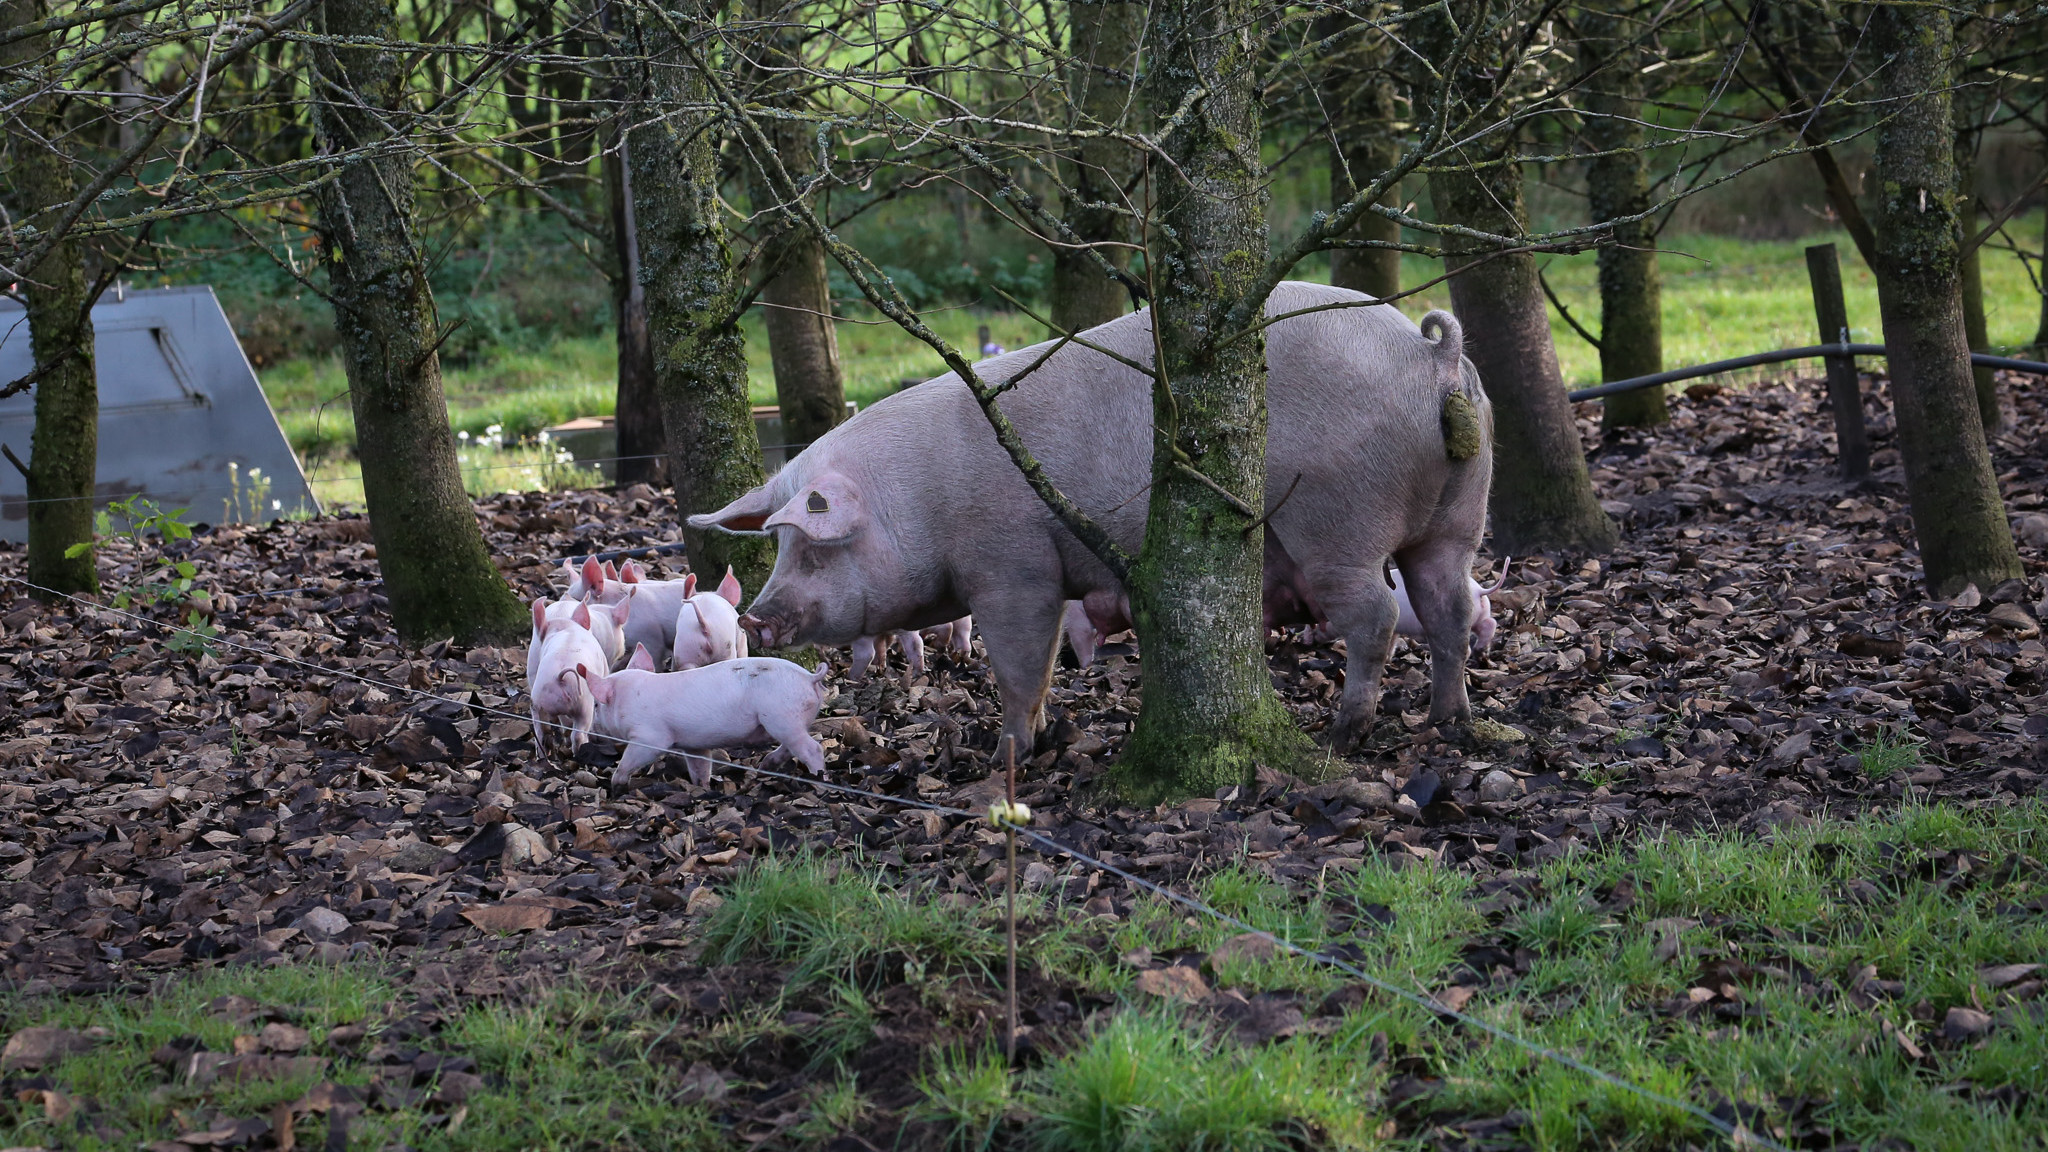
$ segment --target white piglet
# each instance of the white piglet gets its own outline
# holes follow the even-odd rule
[[[1468,576],[1469,591],[1474,601],[1474,612],[1471,627],[1471,651],[1477,653],[1489,647],[1497,632],[1498,624],[1492,610],[1490,597],[1504,586],[1511,557],[1503,560],[1500,576],[1493,586],[1483,586]],[[1425,633],[1413,608],[1399,567],[1390,567],[1389,572],[1400,613],[1396,633],[1418,639]]]
[[[669,666],[672,671],[682,671],[749,656],[747,638],[740,628],[738,606],[742,596],[742,588],[733,570],[729,567],[717,590],[711,592],[693,593],[684,600],[676,616]]]
[[[566,598],[548,604],[545,610],[546,621],[571,621],[579,607],[587,609],[587,627],[612,666],[617,667],[625,659],[625,628],[630,616],[631,604],[623,600],[611,605],[590,601],[580,601]],[[535,627],[528,651],[528,677],[531,684],[540,647],[541,629]]]
[[[826,664],[810,672],[791,662],[772,658],[742,658],[680,672],[657,673],[646,650],[637,648],[627,668],[608,676],[588,664],[575,670],[595,701],[597,731],[628,744],[610,780],[614,789],[624,788],[635,772],[672,750],[683,754],[693,782],[702,787],[710,780],[711,762],[698,754],[711,749],[775,742],[777,747],[767,760],[771,766],[795,757],[815,774],[824,773],[823,749],[809,731],[823,705]]]
[[[615,605],[626,598],[628,590],[621,581],[620,573],[608,562],[601,563],[593,557],[585,560],[580,568],[567,559],[562,562],[562,569],[568,580],[568,587],[563,596],[564,600],[586,601],[607,605]]]
[[[608,611],[601,606],[594,609],[586,603],[575,603],[566,619],[550,619],[549,602],[543,597],[532,601],[533,641],[528,650],[528,689],[537,750],[547,748],[546,730],[550,727],[569,727],[568,743],[573,750],[586,742],[594,721],[594,700],[577,668],[585,666],[609,667],[609,658],[591,629],[595,614]]]

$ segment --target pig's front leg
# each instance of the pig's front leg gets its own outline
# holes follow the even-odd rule
[[[664,752],[650,741],[635,738],[628,741],[621,757],[610,778],[611,789],[615,792],[623,791],[636,772],[661,758]]]
[[[1001,604],[976,603],[974,614],[1003,707],[1002,740],[1012,744],[1019,763],[1030,756],[1045,725],[1044,707],[1057,654],[1064,603],[1057,593],[1057,582],[1047,580],[1040,587],[1051,595],[1019,593],[1014,587],[995,594],[1005,596]],[[995,764],[1003,763],[1004,748],[1000,742],[995,752]]]
[[[712,761],[702,756],[686,752],[683,755],[688,772],[693,784],[699,787],[706,787],[710,781],[713,765]]]

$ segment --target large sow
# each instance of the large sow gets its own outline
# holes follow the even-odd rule
[[[1331,745],[1345,752],[1370,728],[1399,612],[1383,568],[1391,555],[1405,576],[1431,652],[1433,719],[1456,719],[1469,711],[1464,682],[1472,601],[1466,585],[1485,519],[1491,468],[1491,411],[1476,372],[1463,358],[1461,329],[1449,313],[1432,312],[1419,328],[1391,306],[1338,308],[1280,320],[1268,328],[1267,583],[1305,616],[1326,620],[1348,643],[1347,677]],[[775,569],[742,621],[763,648],[814,643],[840,645],[891,631],[936,626],[971,612],[983,637],[1004,710],[1003,734],[1028,751],[1040,729],[1066,601],[1120,591],[1113,575],[1054,518],[1003,452],[964,383],[950,373],[883,400],[823,436],[761,487],[715,512],[689,517],[693,527],[773,532],[779,550]],[[1152,445],[1150,379],[1100,352],[1069,344],[999,401],[1052,481],[1134,554],[1143,542]],[[1149,312],[1141,311],[1088,331],[1085,338],[1142,364],[1153,359]],[[1357,292],[1290,281],[1271,294],[1266,315],[1366,299]],[[990,383],[1011,379],[1045,352],[1042,344],[984,361],[977,369]]]

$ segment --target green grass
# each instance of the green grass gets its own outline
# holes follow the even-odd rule
[[[1845,235],[1829,234],[1795,242],[1761,242],[1709,236],[1667,236],[1662,256],[1665,364],[1674,367],[1817,340],[1803,251],[1809,243],[1834,242],[1841,255],[1846,298],[1855,340],[1881,342],[1874,279]],[[480,438],[491,425],[515,442],[575,416],[611,414],[615,406],[615,353],[610,338],[564,338],[539,350],[486,353],[469,366],[445,370],[452,427]],[[260,373],[285,432],[327,501],[359,502],[346,381],[337,358],[287,360]],[[848,398],[865,406],[897,390],[904,380],[937,376],[944,367],[927,347],[857,303],[838,327]],[[1983,272],[1991,343],[2012,348],[2033,339],[2040,313],[2039,299],[2015,255],[1986,248]],[[972,351],[978,325],[987,324],[995,341],[1013,349],[1045,338],[1036,324],[1020,313],[946,307],[926,313],[926,322],[955,345]],[[1548,281],[1583,324],[1598,330],[1595,254],[1544,258]],[[1599,380],[1598,354],[1552,310],[1553,336],[1564,378],[1575,387]],[[473,491],[557,487],[523,459],[477,463]],[[745,318],[751,400],[772,405],[775,393],[767,345],[758,314]],[[1438,285],[1402,302],[1403,310],[1415,318],[1450,302],[1446,286]],[[1411,256],[1403,261],[1403,282],[1416,285],[1441,273],[1440,264]],[[2032,221],[2015,225],[2016,234],[2032,235]]]
[[[450,1008],[436,1030],[403,1043],[475,1062],[484,1082],[457,1124],[446,1108],[372,1109],[357,1119],[350,1146],[443,1149],[722,1147],[733,1137],[681,1092],[682,1071],[701,1061],[717,1069],[809,1068],[791,1146],[814,1146],[846,1132],[888,1147],[898,1123],[855,1069],[897,1028],[904,984],[951,1036],[904,1069],[921,1096],[906,1116],[954,1147],[1079,1152],[1152,1149],[1425,1148],[1438,1125],[1494,1121],[1500,1138],[1542,1149],[1723,1147],[1724,1141],[1696,1117],[1298,959],[1207,966],[1216,989],[1294,994],[1310,1023],[1289,1037],[1245,1046],[1208,1009],[1156,1000],[1133,988],[1126,953],[1210,951],[1240,930],[1160,900],[1141,900],[1113,922],[1033,897],[1022,900],[1023,969],[1088,1006],[1088,1018],[1037,1030],[1038,1060],[1012,1072],[985,1040],[1000,1012],[998,902],[925,899],[857,866],[801,859],[758,863],[733,880],[702,931],[701,963],[751,965],[772,991],[703,1026],[632,991],[577,984]],[[1260,875],[1253,860],[1229,862],[1193,883],[1204,900],[1307,947],[1339,950],[1381,981],[1420,993],[1474,986],[1464,1011],[1663,1096],[1708,1108],[1733,1100],[1772,1138],[1804,1146],[2033,1149],[2048,1126],[2048,1017],[2039,998],[2007,1004],[1979,973],[1987,967],[2048,959],[2048,918],[2024,908],[2048,898],[2048,804],[1982,812],[1923,806],[1752,838],[1680,834],[1563,856],[1508,889],[1461,872],[1377,857],[1293,892]],[[0,1000],[0,1031],[36,1025],[107,1029],[102,1043],[47,1073],[86,1118],[51,1126],[37,1098],[0,1100],[0,1145],[123,1150],[179,1134],[198,1117],[260,1115],[303,1094],[315,1077],[198,1090],[171,1083],[149,1053],[184,1035],[224,1052],[241,1029],[206,1012],[212,997],[232,993],[277,1006],[313,1032],[335,1082],[368,1084],[367,1051],[413,999],[372,969],[307,967],[227,970],[170,979],[146,996]],[[1974,1005],[1997,1014],[1989,1033],[1965,1043],[1941,1037],[1947,1010]],[[360,1021],[373,1033],[356,1047],[323,1044],[326,1029]],[[1685,1011],[1695,989],[1739,989],[1710,1009]],[[1387,1103],[1396,1082],[1425,1090],[1399,1110]],[[310,1147],[324,1121],[309,1118],[298,1135]],[[823,1018],[801,1026],[785,1018],[793,1006]],[[1316,1007],[1336,992],[1349,1007],[1334,1015]]]
[[[1855,751],[1861,768],[1869,779],[1882,781],[1903,771],[1910,771],[1919,766],[1924,744],[1920,741],[1902,733],[1880,732],[1870,742]]]
[[[80,1108],[60,1125],[51,1125],[39,1100],[0,1099],[0,1146],[126,1151],[205,1126],[205,1118],[269,1117],[324,1078],[366,1093],[373,1067],[364,1060],[399,1000],[397,988],[370,968],[309,966],[228,970],[170,980],[153,993],[129,999],[105,996],[72,1000],[0,999],[0,1033],[32,1025],[106,1029],[98,1046],[44,1071]],[[523,1006],[476,1005],[456,1012],[435,1035],[402,1041],[426,1051],[472,1058],[485,1086],[469,1095],[459,1122],[447,1107],[364,1110],[350,1125],[350,1147],[376,1148],[402,1144],[418,1149],[680,1149],[720,1147],[700,1105],[677,1103],[673,1074],[644,1059],[633,1039],[632,1001],[562,988]],[[326,1072],[201,1089],[184,1085],[149,1058],[161,1045],[196,1037],[208,1051],[227,1052],[237,1035],[255,1031],[207,1011],[210,1000],[229,994],[277,1007],[315,1037],[308,1053],[329,1058]],[[337,1024],[368,1025],[369,1037],[349,1046],[329,1046],[320,1039]],[[297,1123],[300,1147],[319,1146],[327,1121],[308,1116]]]

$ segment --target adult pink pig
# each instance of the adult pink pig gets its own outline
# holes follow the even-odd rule
[[[1113,575],[1050,514],[1003,452],[965,385],[951,373],[884,399],[827,433],[762,486],[715,512],[690,517],[692,527],[770,531],[779,547],[776,567],[742,621],[763,648],[811,643],[839,644],[973,614],[1003,703],[1003,736],[1030,748],[1044,723],[1044,706],[1066,601],[1121,592]],[[1432,312],[1419,328],[1391,306],[1335,308],[1280,320],[1266,330],[1269,423],[1265,493],[1269,536],[1348,645],[1347,681],[1330,737],[1338,751],[1348,750],[1370,727],[1399,611],[1382,569],[1391,555],[1404,571],[1432,653],[1432,717],[1440,722],[1469,714],[1464,678],[1472,601],[1465,584],[1483,527],[1491,468],[1491,411],[1453,316]],[[1142,545],[1153,438],[1150,379],[1100,352],[1069,343],[1002,398],[1002,406],[1052,481],[1129,551]],[[1088,341],[1143,364],[1153,357],[1149,312],[1138,312],[1087,332]],[[1480,452],[1468,460],[1451,460],[1442,429],[1450,394],[1462,393],[1479,417]],[[1290,281],[1271,294],[1267,315],[1370,299],[1343,289]],[[1006,381],[1048,353],[1042,345],[989,359],[977,369],[989,381]]]

